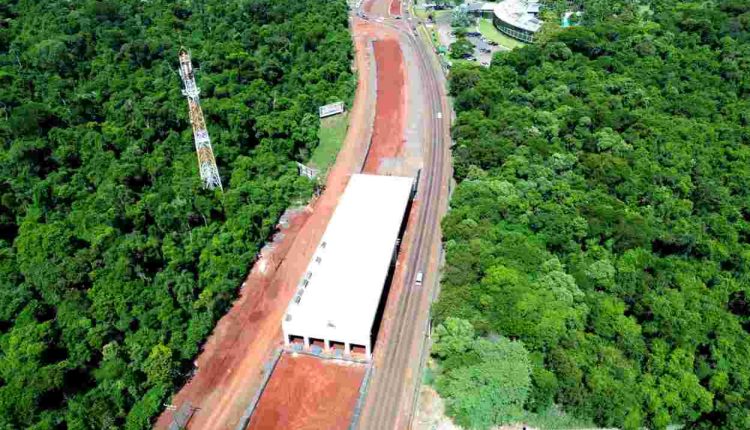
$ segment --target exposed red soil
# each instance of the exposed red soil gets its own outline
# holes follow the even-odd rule
[[[334,165],[329,172],[324,193],[305,210],[303,215],[294,218],[272,251],[254,265],[238,298],[231,309],[218,323],[196,361],[197,371],[194,377],[176,394],[171,403],[178,408],[187,401],[198,408],[188,425],[188,429],[234,429],[260,384],[263,366],[282,339],[280,322],[287,305],[296,290],[296,286],[320,239],[352,172],[356,170],[361,163],[369,128],[369,113],[371,109],[369,73],[365,40],[355,37],[356,55],[356,66],[359,71],[359,84],[350,116],[350,124],[346,139]],[[158,429],[166,429],[172,421],[172,411],[165,410],[154,426]]]
[[[363,7],[365,13],[370,14],[372,13],[372,9],[373,5],[375,2],[374,0],[364,0]]]
[[[372,16],[374,11],[374,15],[379,15],[381,14],[377,11],[382,8],[380,7],[380,3],[375,0],[364,0],[362,4],[362,9],[364,9],[365,13]],[[377,6],[375,11],[374,9],[373,11],[373,6]]]
[[[390,15],[393,16],[400,16],[401,14],[401,0],[391,0],[390,7]]]
[[[305,355],[284,354],[277,365],[250,420],[249,430],[289,429],[302,430],[346,430],[349,426],[357,400],[361,383],[366,369],[362,364],[347,363],[325,360]]]
[[[377,93],[376,112],[371,145],[363,171],[367,173],[377,173],[383,159],[398,156],[403,145],[405,116],[405,70],[403,62],[403,56],[398,39],[386,39],[373,42],[374,52],[377,65]]]
[[[299,232],[312,214],[309,209],[294,215],[290,220],[288,228],[282,230],[283,238],[277,241],[272,249],[265,253],[256,263],[245,281],[246,287],[241,290],[240,296],[231,309],[219,322],[204,346],[203,351],[196,361],[197,373],[171,401],[177,407],[188,401],[200,409],[194,416],[190,423],[190,428],[203,428],[198,424],[206,415],[217,412],[216,406],[231,387],[231,382],[241,364],[246,365],[243,360],[253,347],[260,350],[273,342],[273,330],[252,330],[247,327],[268,327],[271,322],[269,315],[274,308],[286,305],[287,301],[281,291],[279,282],[274,282],[279,266],[283,263]],[[172,418],[172,412],[167,410],[161,416],[156,424],[155,428],[167,428]],[[265,356],[256,356],[257,365],[261,366]]]

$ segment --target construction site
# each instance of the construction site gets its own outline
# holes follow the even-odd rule
[[[382,301],[384,288],[395,264],[401,236],[405,227],[405,216],[416,184],[412,178],[402,177],[356,174],[351,177],[316,251],[298,285],[297,291],[289,306],[282,322],[285,345],[293,350],[325,353],[348,358],[362,357],[367,360],[371,359],[372,343],[377,334],[378,321],[376,317]]]
[[[220,320],[195,363],[196,373],[177,394],[157,422],[155,428],[222,429],[370,429],[403,428],[410,423],[428,343],[429,306],[434,296],[440,257],[439,219],[445,211],[450,173],[449,154],[449,124],[442,112],[449,112],[441,70],[415,27],[399,17],[408,15],[399,1],[368,0],[353,10],[351,18],[358,86],[349,114],[349,125],[343,145],[325,180],[324,191],[305,207],[287,211],[272,241],[264,248],[252,268],[232,309]]]

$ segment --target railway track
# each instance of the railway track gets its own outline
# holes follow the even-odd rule
[[[400,32],[418,55],[418,66],[422,79],[423,91],[427,100],[430,137],[425,165],[422,171],[423,183],[420,188],[420,202],[417,225],[405,275],[401,280],[404,284],[402,293],[399,297],[394,322],[387,341],[382,346],[385,350],[383,362],[376,364],[373,385],[368,395],[368,404],[359,424],[359,429],[391,429],[399,427],[399,420],[402,416],[405,392],[408,388],[404,377],[411,364],[410,359],[416,340],[426,325],[428,315],[417,315],[431,295],[427,283],[423,286],[415,286],[414,279],[417,272],[426,271],[434,241],[438,239],[441,189],[444,179],[446,155],[445,139],[446,131],[445,117],[451,117],[442,113],[448,109],[444,102],[443,89],[437,75],[431,53],[412,32],[410,26],[404,22],[386,19],[381,24],[394,28]],[[402,10],[402,15],[408,17],[408,10]],[[416,383],[420,375],[415,375]]]

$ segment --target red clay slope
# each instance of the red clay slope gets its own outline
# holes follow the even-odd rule
[[[248,429],[253,430],[287,429],[304,430],[344,430],[348,428],[358,396],[360,387],[366,368],[361,364],[337,362],[304,355],[296,355],[284,354],[280,359],[252,416]]]
[[[401,0],[391,0],[390,7],[390,15],[393,16],[400,16],[401,14]]]
[[[376,114],[371,145],[363,171],[367,173],[377,173],[382,159],[398,156],[402,146],[405,117],[405,70],[403,62],[403,55],[398,40],[392,39],[373,41],[374,52],[377,65],[377,91]]]

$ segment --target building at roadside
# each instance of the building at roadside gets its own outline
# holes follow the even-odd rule
[[[528,0],[504,0],[496,5],[493,12],[493,21],[495,26],[498,30],[511,37],[518,40],[529,43],[533,42],[535,35],[539,30],[544,22],[539,19],[540,4],[539,2]]]
[[[494,10],[498,3],[490,2],[479,2],[477,3],[470,3],[466,5],[468,13],[478,17],[492,19],[494,14]]]
[[[344,356],[361,353],[369,360],[377,331],[377,316],[384,297],[383,293],[395,265],[398,248],[406,223],[406,216],[413,194],[414,178],[404,177],[355,174],[351,178],[334,212],[282,321],[284,340],[287,347],[340,354]]]

